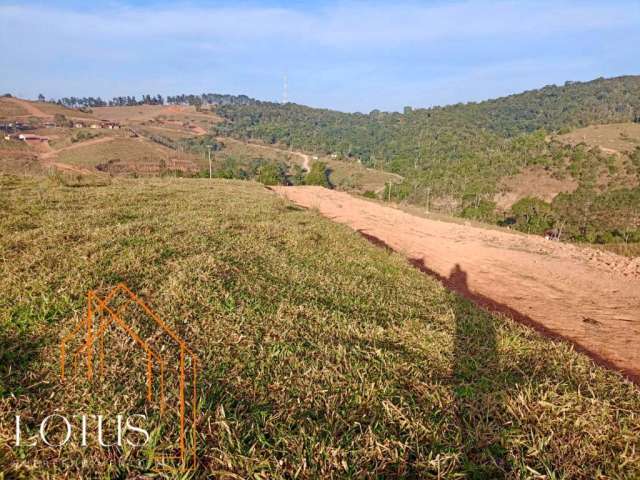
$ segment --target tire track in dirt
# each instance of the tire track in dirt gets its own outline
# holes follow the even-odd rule
[[[539,237],[434,220],[414,216],[393,208],[353,197],[345,193],[317,187],[274,187],[276,192],[301,206],[318,209],[320,213],[336,222],[348,225],[373,242],[404,254],[414,266],[438,279],[449,288],[468,298],[485,309],[500,312],[534,327],[546,335],[569,340],[599,363],[619,370],[640,384],[640,259],[632,259],[573,245],[547,241]]]

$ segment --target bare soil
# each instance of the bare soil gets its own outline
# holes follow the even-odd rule
[[[576,190],[578,186],[578,182],[569,176],[562,180],[555,178],[543,168],[539,167],[534,167],[526,169],[515,175],[505,178],[501,182],[501,186],[504,191],[495,196],[494,200],[499,208],[503,210],[508,210],[515,203],[519,200],[526,197],[533,197],[541,199],[547,202],[551,202],[559,193],[566,192],[570,193]]]
[[[539,237],[452,223],[417,217],[393,208],[353,197],[345,193],[317,187],[276,187],[275,191],[301,206],[316,209],[323,215],[339,223],[346,224],[373,242],[404,254],[416,267],[440,280],[448,287],[486,309],[499,312],[532,326],[547,335],[569,340],[598,362],[623,372],[637,383],[640,379],[640,258],[626,258],[611,253],[545,240]]]

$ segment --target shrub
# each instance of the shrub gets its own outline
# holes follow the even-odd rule
[[[263,165],[259,168],[257,180],[265,185],[287,185],[286,177],[280,168],[276,165],[272,163],[267,164]]]
[[[496,212],[495,214],[496,203],[492,201],[482,199],[475,204],[470,205],[464,208],[461,214],[461,217],[490,223],[496,223]]]
[[[374,191],[368,190],[361,195],[367,198],[373,199],[377,199],[378,198],[377,194]]]
[[[322,186],[326,188],[333,188],[329,180],[329,171],[325,162],[314,162],[308,174],[306,175],[304,183],[307,185],[317,185]]]
[[[520,230],[529,233],[536,233],[540,234],[553,225],[553,217],[551,205],[535,197],[525,197],[514,204],[511,208],[512,213],[515,220],[515,227]]]

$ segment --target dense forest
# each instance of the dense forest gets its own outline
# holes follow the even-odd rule
[[[438,204],[448,212],[482,220],[511,223],[517,228],[534,233],[559,225],[570,238],[587,241],[640,241],[640,189],[614,186],[603,188],[599,181],[601,174],[616,175],[616,169],[625,170],[619,174],[640,176],[640,150],[633,155],[620,167],[598,149],[589,149],[582,145],[571,147],[552,140],[554,135],[592,124],[638,121],[640,117],[640,75],[585,82],[568,82],[493,100],[424,109],[405,108],[403,113],[374,111],[368,114],[340,112],[297,105],[260,102],[244,105],[221,105],[215,111],[227,121],[217,125],[217,133],[243,139],[255,139],[299,149],[336,155],[345,160],[360,161],[369,167],[385,169],[405,176],[404,183],[390,187],[383,197],[421,205]],[[492,199],[498,190],[500,179],[537,165],[559,177],[570,175],[580,183],[577,191],[557,197],[552,204],[538,205],[535,199],[528,199],[508,212],[497,212]]]

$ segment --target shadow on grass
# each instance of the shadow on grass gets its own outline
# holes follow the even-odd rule
[[[446,287],[464,297],[488,312],[502,314],[537,331],[544,336],[556,340],[561,340],[573,344],[575,350],[589,357],[596,363],[608,369],[621,373],[636,385],[640,385],[640,375],[633,371],[621,369],[606,358],[575,341],[566,338],[525,314],[505,304],[470,290],[466,281],[466,274],[462,274],[452,271],[449,277],[443,276],[431,269],[425,264],[423,259],[415,258],[407,259],[411,265],[439,281]],[[362,230],[356,231],[373,244],[389,252],[396,251],[383,240]],[[458,270],[463,268],[457,265]]]
[[[455,404],[455,415],[458,426],[458,445],[463,455],[461,459],[467,478],[480,479],[494,479],[505,478],[506,472],[513,471],[507,460],[507,450],[500,444],[506,428],[499,420],[505,416],[504,401],[516,385],[533,381],[544,382],[546,377],[545,359],[537,359],[538,370],[532,365],[520,361],[518,365],[500,361],[498,348],[497,319],[488,313],[480,311],[470,302],[455,300],[450,303],[454,316],[455,327],[452,357],[453,365],[450,383]],[[427,267],[423,260],[409,259],[412,265],[440,282],[450,290],[490,312],[499,312],[528,325],[536,326],[532,320],[507,306],[494,301],[470,290],[467,272],[457,263],[447,277],[441,275]],[[388,251],[394,250],[382,240],[365,232],[359,231],[371,243]]]

